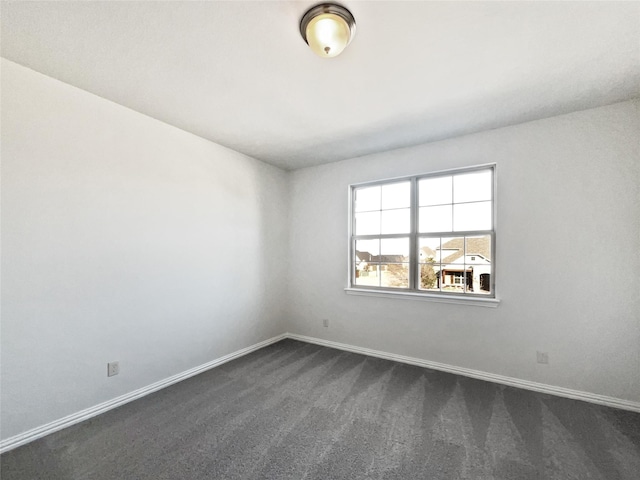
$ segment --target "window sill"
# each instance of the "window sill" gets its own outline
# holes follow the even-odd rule
[[[423,293],[396,291],[380,290],[347,287],[344,289],[346,294],[351,295],[367,296],[414,300],[442,303],[457,304],[495,308],[500,304],[500,299],[492,298],[466,297],[449,295],[442,295]]]

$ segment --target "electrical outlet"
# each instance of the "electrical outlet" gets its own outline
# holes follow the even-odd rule
[[[112,362],[108,363],[108,369],[107,373],[108,377],[110,377],[119,374],[119,362]]]
[[[549,362],[549,360],[548,353],[546,352],[537,351],[537,363],[542,364],[548,364]]]
[[[327,319],[323,319],[323,325],[326,329],[327,328],[329,327],[329,320]]]

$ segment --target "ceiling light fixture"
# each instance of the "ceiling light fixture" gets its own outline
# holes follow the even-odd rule
[[[324,3],[315,6],[308,10],[303,16],[300,22],[300,32],[304,40],[317,55],[327,59],[339,55],[350,42],[355,34],[355,20],[350,11],[340,5],[329,3]]]

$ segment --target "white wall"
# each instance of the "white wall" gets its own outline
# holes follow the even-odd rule
[[[477,370],[640,402],[640,199],[639,102],[628,102],[407,149],[392,151],[293,172],[291,182],[289,328],[291,332]],[[427,172],[497,161],[497,292],[502,301],[497,309],[459,305],[345,295],[347,260],[348,184]],[[536,365],[536,350],[549,352],[550,365]],[[330,319],[330,328],[322,328],[322,318]]]
[[[2,384],[2,439],[9,437],[174,375],[283,332],[282,301],[286,274],[287,173],[40,74],[2,60]],[[106,377],[106,363],[120,360],[121,375]]]
[[[292,332],[478,370],[640,402],[640,198],[640,102],[629,102],[445,141],[287,173],[10,62],[2,60],[2,307],[1,338],[2,440],[137,389],[288,330]],[[350,183],[426,172],[497,161],[498,191],[497,286],[502,303],[497,309],[393,299],[349,296],[344,293],[347,273],[347,191]],[[107,379],[106,362],[120,360],[121,374]],[[549,351],[550,365],[535,364],[535,350]],[[321,319],[330,318],[330,328],[323,329]]]

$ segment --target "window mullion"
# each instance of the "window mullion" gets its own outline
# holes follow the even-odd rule
[[[417,230],[418,226],[417,205],[417,182],[415,177],[411,178],[410,195],[410,235],[409,270],[409,289],[416,290],[417,286],[416,280],[418,273],[418,267],[417,263],[418,259],[417,252]]]

